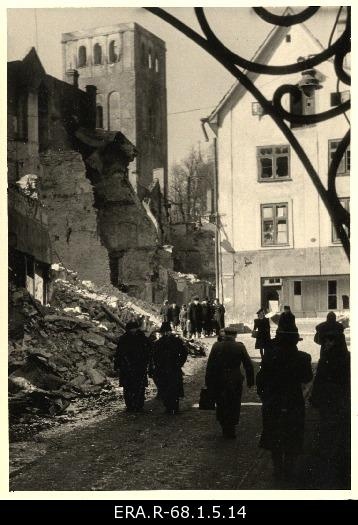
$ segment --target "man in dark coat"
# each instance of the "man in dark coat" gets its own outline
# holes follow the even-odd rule
[[[161,398],[168,414],[175,414],[179,412],[179,398],[184,396],[182,367],[186,361],[188,353],[184,344],[180,338],[172,334],[170,323],[166,322],[161,325],[160,332],[162,335],[160,339],[155,342],[153,346],[153,362],[155,372],[160,389]]]
[[[302,383],[309,383],[313,377],[311,365],[311,356],[307,353],[298,351],[297,344],[300,338],[295,322],[291,316],[291,323],[287,322],[283,325],[287,330],[282,330],[282,325],[271,345],[269,352],[265,352],[260,369],[256,377],[257,391],[262,401],[262,413],[263,429],[260,442],[261,447],[271,451],[274,469],[274,476],[277,481],[281,481],[283,477],[289,482],[292,476],[296,458],[302,450],[304,434],[305,402],[302,391]]]
[[[254,332],[256,332],[256,336],[255,349],[259,349],[261,357],[262,359],[264,354],[265,349],[270,345],[271,338],[270,331],[270,321],[265,316],[265,312],[262,307],[257,313],[258,318],[254,320]]]
[[[205,336],[208,337],[210,336],[211,324],[211,305],[209,304],[209,300],[210,299],[206,298],[201,302],[202,312],[202,330]]]
[[[350,363],[350,354],[347,348],[343,332],[339,327],[334,327],[332,322],[332,332],[328,331],[327,326],[320,330],[321,342],[322,342],[321,353],[312,389],[311,400],[312,405],[318,409],[320,418],[319,439],[319,453],[323,461],[320,468],[321,480],[338,488],[337,482],[348,489],[350,473]]]
[[[165,300],[162,305],[160,310],[160,314],[162,322],[167,322],[168,320],[168,316],[169,304],[168,300]]]
[[[227,328],[223,339],[213,345],[208,361],[207,365],[205,381],[207,388],[211,396],[216,402],[216,417],[222,427],[223,436],[227,438],[235,438],[235,426],[239,423],[243,380],[243,376],[241,372],[241,364],[243,364],[245,371],[247,384],[250,389],[254,384],[254,371],[252,362],[243,343],[235,341],[236,335],[236,331]]]
[[[119,373],[119,384],[123,387],[123,391],[127,412],[139,412],[143,411],[145,395],[145,388],[148,384],[147,371],[150,357],[151,345],[150,341],[140,329],[138,323],[134,321],[131,321],[126,324],[126,332],[119,339],[114,361],[114,369]]]
[[[179,317],[180,309],[176,302],[174,302],[169,306],[168,311],[168,318],[167,320],[171,323],[174,330],[177,330],[177,328],[179,324]]]
[[[333,311],[329,311],[327,315],[326,321],[321,323],[316,326],[316,333],[314,337],[314,341],[321,346],[321,353],[324,348],[327,337],[331,340],[331,336],[335,336],[336,341],[347,349],[344,333],[344,328],[342,324],[336,320],[336,315]]]
[[[219,333],[219,330],[224,328],[225,326],[225,307],[220,303],[218,298],[216,298],[212,307],[212,316],[214,328],[216,335],[220,334]]]
[[[200,337],[202,328],[202,306],[199,301],[199,297],[196,296],[192,302],[190,303],[189,308],[188,315],[190,323],[191,336]]]

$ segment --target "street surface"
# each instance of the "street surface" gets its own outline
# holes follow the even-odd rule
[[[240,423],[236,440],[225,440],[222,436],[213,411],[198,410],[198,397],[203,384],[207,358],[192,359],[186,368],[185,383],[185,397],[181,402],[181,413],[175,417],[164,414],[162,403],[154,398],[155,392],[151,391],[151,398],[145,403],[145,414],[127,414],[121,401],[108,407],[108,412],[83,427],[73,428],[69,431],[63,428],[33,444],[28,444],[29,451],[39,449],[33,460],[14,472],[10,480],[10,490],[17,491],[29,490],[36,491],[91,490],[95,491],[140,490],[239,490],[251,489],[264,490],[289,487],[275,487],[273,483],[270,454],[258,448],[261,426],[261,405],[256,393],[244,390]],[[288,488],[317,488],[314,478],[315,472],[310,458],[315,443],[317,428],[317,415],[313,409],[307,409],[306,451],[300,459],[295,487]],[[254,349],[254,341],[249,334],[237,336],[246,345],[257,372],[259,364],[259,351]],[[312,335],[306,335],[299,348],[312,354],[313,362],[317,361],[319,347],[312,342]],[[210,348],[215,339],[205,339]]]

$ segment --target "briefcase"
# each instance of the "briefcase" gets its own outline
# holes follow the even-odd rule
[[[199,409],[206,410],[214,410],[215,408],[215,402],[213,398],[211,396],[207,388],[203,387],[201,390],[200,395],[199,405]]]

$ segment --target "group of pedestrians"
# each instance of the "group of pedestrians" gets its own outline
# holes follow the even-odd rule
[[[158,396],[162,401],[167,413],[174,414],[179,411],[179,398],[184,396],[182,367],[186,361],[188,353],[183,341],[172,333],[171,325],[168,321],[163,322],[159,332],[160,338],[149,338],[142,331],[136,321],[131,321],[126,324],[126,332],[119,339],[114,361],[114,367],[119,377],[119,383],[122,388],[127,412],[140,412],[144,411],[145,389],[148,384],[148,377],[152,377],[157,388]]]
[[[302,339],[299,335],[294,316],[289,307],[285,307],[279,319],[275,337],[271,339],[269,326],[264,310],[259,310],[253,334],[262,357],[260,368],[256,376],[256,388],[262,403],[262,431],[259,446],[271,452],[275,479],[280,480],[292,477],[296,460],[302,450],[304,437],[305,403],[302,386],[311,382],[313,378],[310,354],[299,350],[297,346]],[[146,338],[136,322],[127,323],[126,332],[119,340],[115,363],[123,389],[127,411],[143,411],[145,388],[148,383],[148,375],[153,378],[166,412],[175,415],[179,410],[179,399],[184,396],[182,367],[187,360],[187,350],[181,338],[173,332],[171,322],[163,320],[158,339]],[[349,451],[350,361],[342,324],[337,322],[334,312],[329,312],[327,321],[317,326],[314,341],[322,347],[310,399],[312,405],[318,409],[320,417],[320,439],[319,450],[344,472],[348,471]],[[244,377],[241,371],[241,364],[244,368],[248,389],[255,385],[254,368],[244,344],[236,341],[236,331],[229,327],[219,329],[218,340],[213,346],[207,362],[205,380],[208,396],[215,402],[217,419],[221,426],[225,438],[234,440],[236,428],[239,422]],[[193,304],[202,304],[195,298]]]
[[[168,300],[164,301],[160,311],[160,314],[162,322],[169,322],[173,330],[182,332],[183,337],[195,338],[217,336],[220,330],[224,328],[225,324],[225,307],[220,302],[218,298],[213,301],[207,297],[201,300],[196,295],[189,304],[183,304],[180,308],[175,301],[170,304]]]

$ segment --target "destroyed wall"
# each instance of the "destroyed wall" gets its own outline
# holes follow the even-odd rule
[[[188,223],[181,224],[171,224],[171,238],[173,246],[174,265],[174,269],[179,272],[186,273],[194,273],[201,279],[215,282],[215,234],[213,228],[207,229],[207,224],[201,227]]]
[[[106,248],[102,244],[98,233],[97,222],[97,214],[94,204],[93,188],[86,176],[86,168],[81,156],[77,151],[57,151],[49,150],[41,155],[41,175],[38,189],[40,200],[45,204],[48,211],[48,223],[53,255],[53,260],[61,263],[66,267],[76,271],[82,279],[94,281],[103,284],[110,282],[109,262]]]

